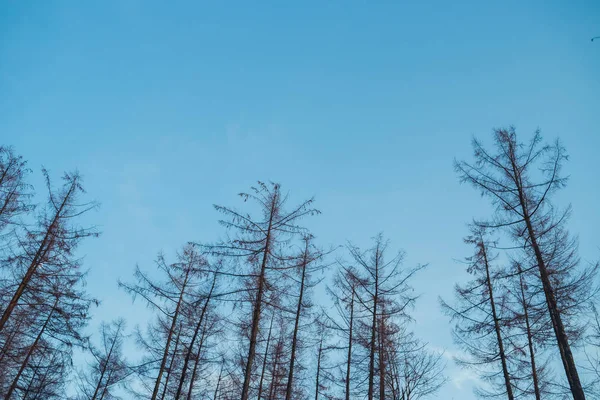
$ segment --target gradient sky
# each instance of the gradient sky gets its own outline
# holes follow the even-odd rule
[[[92,325],[119,316],[128,317],[130,327],[144,320],[144,307],[117,289],[116,278],[130,279],[136,263],[149,270],[159,249],[169,254],[188,240],[212,241],[223,233],[211,204],[242,205],[236,194],[259,180],[280,182],[296,201],[314,195],[323,214],[307,222],[323,245],[344,243],[346,239],[363,246],[380,230],[391,240],[393,248],[407,251],[406,264],[430,263],[413,284],[421,295],[414,313],[416,332],[433,346],[454,353],[448,320],[438,309],[438,295],[450,300],[454,283],[466,279],[462,266],[454,260],[470,255],[462,241],[468,221],[487,212],[486,202],[471,187],[459,185],[451,160],[471,156],[470,139],[474,134],[488,141],[492,128],[513,124],[525,139],[539,126],[547,140],[560,136],[572,158],[565,170],[573,179],[557,200],[561,204],[573,203],[572,231],[579,234],[582,259],[599,258],[600,43],[589,39],[600,34],[600,5],[599,1],[405,2],[181,2],[107,0],[94,2],[55,1],[5,2],[0,6],[0,143],[14,145],[35,170],[33,183],[41,190],[41,164],[50,169],[56,180],[64,170],[80,169],[90,198],[98,200],[103,206],[85,219],[101,228],[103,235],[80,248],[90,269],[88,289],[103,300]],[[437,398],[472,400],[472,377],[448,362],[451,381]],[[322,293],[316,293],[316,302],[325,302]]]

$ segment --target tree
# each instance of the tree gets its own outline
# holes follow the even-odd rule
[[[89,306],[96,301],[86,298],[85,293],[79,289],[82,274],[78,273],[68,275],[64,273],[52,278],[53,284],[43,296],[38,296],[35,305],[30,305],[29,312],[37,316],[33,325],[29,327],[27,334],[32,336],[33,341],[28,344],[22,358],[19,359],[17,368],[11,383],[6,393],[6,399],[10,399],[13,394],[20,390],[22,399],[38,394],[31,390],[44,390],[44,385],[39,384],[39,379],[47,379],[51,374],[39,374],[40,363],[59,362],[63,364],[63,368],[59,369],[61,375],[53,377],[56,385],[66,385],[67,374],[71,370],[66,366],[72,366],[72,352],[74,347],[83,348],[87,339],[80,333],[89,320]],[[49,369],[54,364],[46,365],[45,369]],[[28,380],[29,384],[25,386],[23,382]]]
[[[468,266],[467,270],[474,278],[465,285],[455,287],[456,305],[452,306],[441,300],[442,309],[451,317],[451,321],[455,323],[453,333],[455,340],[468,354],[469,358],[456,359],[460,364],[466,367],[476,368],[485,381],[497,387],[498,393],[491,393],[485,390],[480,390],[482,395],[505,395],[510,400],[515,399],[505,342],[501,312],[503,308],[497,305],[505,301],[505,295],[499,292],[499,287],[495,285],[502,277],[502,272],[492,265],[496,257],[489,252],[490,243],[485,237],[485,231],[476,227],[472,227],[472,236],[466,237],[465,242],[475,247],[474,256],[467,258]],[[502,384],[497,384],[496,379],[498,372],[495,366],[499,367],[502,378]]]
[[[333,301],[337,313],[338,319],[333,318],[325,313],[325,323],[329,329],[335,332],[342,337],[343,344],[336,346],[346,352],[343,367],[344,400],[350,400],[351,394],[351,381],[353,346],[355,340],[354,331],[357,318],[358,308],[356,304],[358,281],[358,274],[352,266],[346,266],[341,262],[333,281],[333,287],[328,287],[327,290]]]
[[[442,360],[443,352],[429,350],[426,344],[416,339],[412,333],[408,333],[405,329],[401,329],[392,336],[392,341],[386,347],[385,353],[389,364],[387,377],[392,394],[391,399],[396,400],[417,400],[434,394],[445,384],[446,380],[443,371],[445,365]]]
[[[158,255],[157,266],[167,279],[163,282],[156,282],[152,280],[137,267],[135,272],[136,284],[130,284],[119,282],[119,286],[132,295],[134,301],[137,296],[142,297],[151,308],[159,312],[157,323],[149,327],[148,340],[138,331],[138,343],[150,353],[148,359],[142,364],[144,368],[139,369],[140,374],[147,377],[148,369],[157,369],[152,391],[151,400],[157,400],[163,379],[163,375],[167,369],[167,363],[170,357],[174,359],[177,352],[171,352],[173,340],[178,334],[178,328],[183,308],[193,300],[188,296],[195,284],[195,280],[202,271],[207,261],[191,245],[187,245],[177,256],[177,263],[168,264],[163,255]],[[168,382],[162,386],[167,387]]]
[[[187,349],[181,374],[178,387],[176,392],[175,399],[179,399],[179,397],[182,392],[186,376],[189,363],[193,353],[195,344],[202,327],[205,322],[205,317],[211,301],[217,280],[218,273],[214,272],[212,282],[208,291],[203,297],[203,303],[199,317],[194,329],[189,345],[187,345]],[[190,382],[188,399],[191,395],[194,376]],[[200,346],[202,346],[204,340],[200,340]],[[203,334],[201,338],[202,339],[206,336]]]
[[[585,396],[571,349],[569,338],[560,304],[561,286],[568,286],[557,277],[553,278],[549,259],[555,250],[564,251],[556,246],[562,242],[569,243],[564,226],[569,216],[569,209],[559,213],[551,204],[550,198],[553,193],[566,185],[567,179],[561,175],[561,167],[567,156],[564,147],[557,141],[551,145],[542,144],[541,134],[537,131],[528,145],[519,142],[514,128],[494,130],[494,139],[496,154],[490,153],[477,139],[473,141],[475,163],[471,164],[465,161],[455,162],[455,167],[460,176],[462,182],[468,182],[480,190],[482,194],[491,198],[496,211],[492,220],[480,223],[480,225],[496,229],[503,228],[509,232],[516,244],[527,250],[535,259],[557,345],[571,392],[575,400],[584,400]],[[568,269],[574,274],[576,264],[570,264]]]
[[[22,297],[39,274],[40,269],[53,270],[78,270],[81,261],[72,257],[77,246],[84,238],[99,235],[95,230],[77,227],[74,221],[83,214],[95,207],[96,203],[78,204],[78,196],[84,192],[79,173],[64,174],[63,178],[64,184],[60,190],[53,190],[48,173],[44,170],[48,192],[48,205],[39,213],[35,229],[27,229],[24,238],[18,239],[20,245],[17,251],[6,260],[11,269],[17,272],[15,275],[21,274],[17,282],[12,288],[12,294],[0,317],[0,332],[2,332]]]
[[[290,361],[286,390],[286,400],[291,400],[293,391],[294,377],[294,371],[299,340],[300,322],[302,317],[305,317],[306,311],[310,309],[310,305],[306,298],[306,294],[307,290],[315,286],[319,281],[311,281],[311,276],[317,271],[321,270],[325,267],[317,262],[324,257],[324,253],[313,246],[312,242],[313,238],[311,235],[307,235],[302,239],[304,247],[298,259],[296,268],[299,276],[299,285],[292,337]]]
[[[81,399],[92,400],[109,400],[118,398],[112,392],[113,388],[123,382],[130,374],[130,369],[123,355],[123,347],[125,324],[125,319],[118,319],[109,323],[102,323],[99,330],[100,334],[100,346],[96,347],[92,345],[89,346],[89,351],[93,358],[88,367],[88,371],[83,372],[79,386]]]
[[[224,257],[244,260],[243,271],[233,275],[243,279],[244,283],[240,292],[245,293],[252,306],[248,349],[245,364],[241,400],[247,400],[249,396],[257,344],[263,308],[270,292],[276,291],[275,275],[281,273],[281,268],[289,258],[282,251],[280,246],[306,230],[297,224],[302,217],[319,213],[312,207],[313,199],[307,200],[289,212],[284,209],[288,196],[282,195],[279,184],[266,184],[259,182],[257,187],[252,187],[251,192],[239,194],[245,201],[251,200],[258,205],[262,217],[257,219],[236,210],[221,206],[214,207],[229,219],[220,221],[225,227],[234,232],[235,236],[211,247],[213,253]]]
[[[408,282],[424,265],[419,266],[405,270],[401,268],[404,256],[404,252],[399,252],[390,259],[386,259],[385,254],[389,244],[381,234],[374,238],[374,246],[366,251],[349,244],[348,249],[354,261],[360,270],[363,277],[358,280],[360,291],[357,299],[370,315],[370,322],[364,327],[369,331],[367,340],[362,344],[367,348],[369,356],[367,399],[372,400],[375,395],[375,381],[377,369],[379,373],[379,400],[384,400],[386,393],[385,383],[386,367],[379,339],[383,330],[379,330],[382,321],[381,317],[400,319],[408,318],[407,310],[413,306],[416,299]],[[380,357],[376,369],[376,355]]]

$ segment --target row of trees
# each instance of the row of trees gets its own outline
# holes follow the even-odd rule
[[[10,148],[0,148],[0,252],[1,256],[0,395],[7,399],[58,399],[73,391],[73,399],[115,399],[118,395],[149,399],[345,399],[414,400],[436,396],[445,382],[443,354],[434,350],[411,332],[411,313],[418,298],[410,282],[426,265],[404,266],[404,252],[393,252],[383,235],[377,235],[366,250],[350,243],[342,248],[322,249],[302,222],[319,213],[312,198],[293,206],[279,185],[260,183],[241,195],[244,209],[214,206],[221,216],[225,239],[212,243],[187,242],[172,260],[160,253],[153,269],[136,268],[133,279],[119,282],[119,287],[152,310],[153,320],[129,334],[124,320],[102,323],[97,338],[86,334],[92,306],[99,302],[86,293],[81,261],[76,255],[77,244],[99,232],[78,225],[82,215],[96,206],[79,200],[84,192],[78,173],[64,174],[62,186],[54,188],[46,171],[47,202],[35,205],[26,162]],[[488,152],[480,142],[474,141],[475,163],[455,162],[462,180],[472,184],[491,198],[495,211],[490,219],[474,221],[466,242],[476,249],[465,265],[473,280],[456,287],[455,301],[441,301],[443,310],[451,317],[456,341],[466,352],[456,360],[466,368],[474,368],[482,380],[478,395],[538,399],[570,397],[580,400],[597,392],[595,379],[582,380],[582,364],[575,364],[574,349],[586,350],[586,376],[594,376],[598,362],[595,354],[600,330],[586,332],[588,310],[595,294],[596,265],[580,266],[576,241],[565,229],[570,209],[560,211],[550,203],[550,195],[566,183],[559,170],[566,157],[561,144],[544,145],[538,133],[527,146],[518,142],[514,129],[495,131],[495,153]],[[330,307],[319,306],[311,301],[317,286],[330,297]],[[73,364],[74,351],[84,352],[88,365],[78,367]],[[138,357],[126,360],[126,343],[133,339]],[[556,360],[561,360],[564,374],[555,369]]]

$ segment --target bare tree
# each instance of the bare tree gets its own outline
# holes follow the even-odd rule
[[[557,190],[565,186],[568,178],[561,176],[561,167],[567,156],[564,147],[557,141],[551,145],[542,144],[541,135],[537,131],[529,144],[519,143],[514,128],[500,129],[494,131],[495,153],[491,153],[477,140],[473,141],[475,163],[471,164],[465,161],[455,162],[455,168],[460,175],[461,181],[470,183],[491,199],[496,208],[494,218],[488,222],[480,222],[480,225],[492,228],[504,228],[509,231],[517,245],[527,250],[535,258],[551,321],[566,376],[574,399],[583,400],[585,396],[571,349],[568,332],[565,327],[565,318],[560,306],[560,286],[569,286],[559,280],[553,279],[549,259],[557,249],[557,242],[568,240],[566,234],[557,234],[557,232],[566,232],[564,226],[569,214],[569,209],[559,214],[550,202],[550,196]],[[575,264],[568,265],[571,272],[575,272]]]
[[[113,388],[122,383],[130,374],[130,369],[123,355],[123,347],[125,324],[125,319],[118,319],[109,323],[102,323],[99,330],[100,334],[100,346],[96,348],[93,344],[89,346],[89,352],[93,358],[88,367],[88,371],[83,371],[79,387],[81,399],[92,400],[109,400],[118,398],[113,393]]]
[[[299,276],[299,287],[297,297],[296,311],[294,318],[294,326],[292,336],[291,351],[288,376],[286,390],[286,400],[291,400],[293,392],[294,378],[294,373],[296,362],[297,350],[299,346],[299,335],[301,318],[306,318],[307,311],[310,310],[311,305],[307,299],[307,291],[317,285],[320,281],[314,281],[311,279],[314,273],[326,267],[318,262],[326,255],[312,244],[313,239],[312,235],[305,235],[302,240],[304,247],[298,259],[296,268]]]
[[[505,347],[505,335],[503,331],[501,309],[497,304],[504,301],[505,295],[496,293],[498,288],[494,283],[501,279],[502,272],[492,266],[495,258],[489,251],[490,243],[485,237],[484,229],[474,227],[471,235],[464,240],[475,247],[475,251],[472,257],[467,258],[468,267],[467,271],[473,276],[473,280],[462,286],[455,286],[456,300],[456,306],[451,305],[441,300],[442,308],[451,318],[455,324],[453,332],[455,340],[468,354],[469,358],[456,360],[463,366],[476,368],[480,373],[483,379],[494,385],[497,375],[496,365],[499,365],[502,378],[502,384],[497,385],[499,393],[480,392],[486,395],[505,395],[510,400],[514,400],[513,387],[507,353]],[[491,371],[483,369],[491,366]]]
[[[258,186],[252,188],[250,193],[241,193],[243,200],[251,200],[257,204],[262,214],[262,218],[254,218],[247,214],[228,208],[220,206],[215,206],[217,210],[224,214],[229,219],[220,222],[227,228],[235,233],[234,237],[211,247],[211,251],[215,254],[244,261],[243,272],[235,274],[244,280],[242,292],[251,292],[246,298],[252,302],[252,317],[249,326],[249,342],[244,371],[244,379],[242,387],[241,399],[245,400],[249,398],[252,376],[262,314],[263,305],[268,298],[268,292],[276,291],[274,276],[289,257],[281,253],[281,246],[298,234],[306,231],[297,224],[302,217],[319,213],[312,207],[313,199],[304,202],[289,212],[284,209],[288,196],[282,195],[279,184],[266,184],[259,182]]]
[[[53,190],[48,173],[44,170],[48,192],[48,206],[39,213],[35,229],[28,229],[24,238],[19,238],[19,247],[7,261],[13,271],[18,271],[15,275],[22,273],[13,287],[12,294],[0,317],[0,333],[4,329],[12,314],[31,283],[35,278],[42,266],[47,269],[57,268],[61,270],[78,269],[80,265],[80,260],[73,257],[73,253],[78,244],[85,238],[91,236],[99,236],[94,229],[81,228],[77,226],[75,220],[87,211],[95,207],[96,203],[78,204],[78,196],[85,191],[81,184],[81,178],[78,173],[66,174],[63,177],[64,184],[60,190]]]
[[[195,279],[202,270],[207,261],[189,244],[178,255],[178,262],[170,264],[167,263],[163,255],[158,255],[157,266],[167,278],[165,282],[156,282],[152,280],[137,267],[135,272],[136,284],[118,283],[122,288],[132,295],[134,299],[138,296],[142,297],[149,307],[159,312],[158,325],[151,326],[149,331],[150,337],[147,341],[139,333],[138,340],[141,345],[151,352],[150,358],[143,363],[144,368],[139,371],[145,375],[149,366],[157,367],[156,377],[154,381],[151,397],[152,400],[156,400],[159,395],[160,388],[163,383],[163,375],[167,369],[167,363],[170,357],[174,359],[175,353],[170,350],[174,338],[177,334],[177,329],[183,308],[190,302],[189,293],[195,283]]]
[[[371,400],[375,397],[375,379],[378,371],[379,379],[379,400],[384,400],[386,395],[385,379],[381,378],[386,376],[386,364],[380,345],[379,336],[383,330],[378,330],[383,317],[399,319],[409,318],[407,312],[413,305],[416,299],[409,282],[416,272],[417,272],[426,266],[422,265],[404,270],[401,266],[404,256],[404,252],[399,252],[390,259],[386,259],[385,255],[388,243],[381,234],[375,237],[373,247],[365,251],[349,244],[348,249],[354,261],[364,276],[358,280],[360,292],[357,299],[370,315],[370,322],[363,327],[369,331],[368,336],[362,344],[367,348],[369,356],[368,379],[368,387],[367,398]],[[378,356],[378,362],[376,366],[376,356]]]
[[[89,309],[94,300],[87,298],[84,291],[80,288],[83,275],[79,273],[70,274],[66,271],[61,271],[60,275],[46,278],[53,281],[46,293],[37,292],[36,300],[29,303],[29,312],[36,315],[37,321],[28,328],[27,336],[32,335],[32,340],[26,348],[22,358],[18,361],[18,367],[13,377],[12,382],[6,393],[5,398],[10,399],[13,394],[19,391],[22,398],[26,398],[35,394],[31,392],[32,388],[43,389],[38,380],[45,376],[36,373],[40,368],[40,363],[59,358],[67,366],[72,366],[72,352],[74,347],[83,348],[87,339],[81,333],[88,321]],[[65,380],[57,383],[66,384],[66,373],[71,369],[64,368],[64,373],[60,378]],[[25,387],[23,383],[28,375],[30,383]],[[45,379],[50,375],[46,374]]]
[[[426,344],[416,339],[412,333],[407,333],[405,329],[400,329],[391,338],[391,342],[386,345],[385,352],[389,365],[387,377],[393,400],[418,400],[434,394],[445,384],[446,378],[443,373],[445,365],[443,361],[443,352],[429,350]]]
[[[325,323],[330,330],[335,332],[342,337],[343,343],[337,347],[346,351],[343,368],[344,400],[350,400],[351,394],[351,381],[353,346],[355,339],[354,332],[357,316],[359,310],[356,304],[358,281],[357,273],[355,269],[340,262],[339,269],[333,280],[333,287],[328,287],[327,290],[333,300],[334,306],[337,312],[338,319],[333,318],[326,314],[324,318]]]
[[[182,392],[187,373],[188,365],[192,356],[197,339],[202,327],[205,322],[205,316],[212,298],[217,280],[218,273],[214,272],[212,282],[208,291],[208,293],[201,295],[203,299],[203,303],[200,314],[192,335],[189,345],[187,345],[187,349],[183,365],[178,387],[176,392],[175,399],[179,399],[179,397]],[[193,386],[193,378],[190,382],[190,394]]]

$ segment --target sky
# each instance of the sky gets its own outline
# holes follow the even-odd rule
[[[84,177],[88,198],[102,203],[85,221],[97,225],[103,234],[79,249],[89,270],[88,289],[103,302],[94,312],[94,323],[124,315],[131,326],[144,321],[145,309],[117,288],[116,279],[130,280],[135,265],[151,271],[158,250],[171,254],[187,241],[213,241],[224,234],[212,205],[243,206],[237,195],[259,180],[280,182],[295,203],[314,195],[322,215],[306,221],[322,245],[355,244],[368,247],[371,237],[382,231],[391,242],[391,248],[406,250],[406,265],[430,264],[413,282],[419,297],[414,313],[414,331],[433,347],[455,354],[450,325],[438,307],[438,296],[451,300],[454,283],[467,279],[460,261],[471,251],[462,241],[468,222],[489,212],[486,203],[471,186],[460,185],[452,166],[453,158],[470,159],[473,135],[488,143],[493,128],[513,125],[525,140],[539,127],[547,140],[560,137],[571,157],[564,171],[571,176],[570,185],[556,197],[559,205],[574,205],[570,229],[579,236],[582,260],[599,259],[600,135],[600,43],[589,39],[600,34],[600,3],[596,1],[478,1],[366,2],[362,1],[230,2],[107,0],[99,2],[46,1],[6,2],[0,6],[0,144],[14,146],[34,170],[33,182],[39,190],[43,187],[40,168],[45,165],[57,182],[63,171],[78,169]],[[474,377],[448,362],[449,381],[437,398],[471,400]],[[327,303],[324,293],[315,293],[317,303]]]

